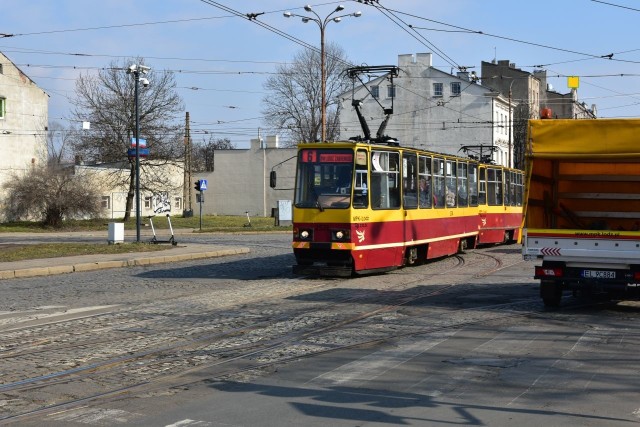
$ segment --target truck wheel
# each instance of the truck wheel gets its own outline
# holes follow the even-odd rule
[[[543,302],[546,307],[552,308],[556,308],[560,306],[562,295],[562,285],[556,282],[547,280],[542,280],[540,286],[540,294],[542,298]]]

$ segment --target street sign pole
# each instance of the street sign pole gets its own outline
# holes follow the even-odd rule
[[[140,196],[140,174],[139,129],[139,110],[138,89],[139,75],[137,71],[134,73],[135,81],[135,131],[136,135],[135,160],[135,187],[136,209],[136,243],[141,243],[141,219]]]
[[[195,188],[199,191],[200,197],[200,202],[199,200],[200,208],[200,220],[199,218],[200,226],[200,231],[202,231],[202,208],[204,201],[204,191],[207,190],[208,183],[206,179],[200,179],[196,182],[196,186]]]
[[[200,212],[199,221],[199,226],[201,232],[202,230],[202,208],[204,201],[204,192],[202,191],[200,191],[200,204],[199,202],[200,207],[199,208]]]

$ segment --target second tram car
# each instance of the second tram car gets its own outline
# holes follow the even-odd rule
[[[308,143],[299,145],[293,211],[293,249],[296,260],[294,273],[341,276],[384,271],[452,254],[477,245],[519,240],[520,234],[523,192],[521,171],[494,165],[482,164],[475,160],[409,148],[348,141],[331,143]]]
[[[494,165],[480,164],[479,165],[479,192],[478,200],[479,230],[477,244],[483,244],[517,242],[521,240],[521,232],[523,209],[523,171]]]

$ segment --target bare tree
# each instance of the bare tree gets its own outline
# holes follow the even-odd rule
[[[196,171],[208,171],[206,172],[214,171],[215,165],[215,150],[228,149],[235,149],[234,145],[228,138],[214,140],[213,136],[210,136],[208,141],[203,138],[202,142],[194,144],[192,156],[192,168]]]
[[[91,121],[91,131],[83,132],[74,145],[75,154],[81,157],[83,161],[93,163],[110,163],[121,164],[129,168],[130,172],[126,178],[122,178],[122,174],[117,173],[111,174],[112,186],[127,185],[128,189],[124,220],[129,218],[135,194],[135,158],[127,156],[127,151],[131,146],[131,139],[135,137],[136,116],[135,111],[135,78],[125,72],[131,64],[144,64],[144,59],[136,58],[122,63],[112,62],[109,67],[101,70],[97,75],[88,73],[80,76],[76,83],[76,95],[73,101],[75,109],[73,114],[78,121]],[[156,191],[166,191],[169,179],[156,171],[152,174],[149,170],[183,157],[184,153],[182,124],[180,118],[184,110],[182,101],[177,93],[174,75],[168,71],[156,71],[152,70],[145,76],[151,83],[146,87],[139,83],[138,100],[140,138],[146,139],[149,152],[149,158],[140,163],[140,174],[154,175],[154,180],[141,180],[141,190]]]
[[[102,214],[100,191],[89,177],[71,174],[71,170],[52,166],[33,167],[22,175],[16,175],[3,185],[7,192],[7,197],[4,207],[4,216],[9,220],[34,219],[41,220],[44,225],[58,228],[61,227],[65,218],[86,217],[96,217]]]
[[[73,151],[72,147],[73,141],[77,136],[77,130],[70,128],[66,128],[57,122],[53,122],[48,126],[47,139],[48,164],[52,165],[54,164],[73,163]]]
[[[274,131],[283,133],[290,141],[289,146],[299,142],[310,142],[319,141],[321,134],[321,116],[322,106],[320,52],[306,48],[295,55],[292,64],[278,66],[276,74],[267,78],[264,87],[269,94],[263,99],[265,121]],[[334,140],[339,134],[339,103],[337,96],[348,90],[350,81],[343,72],[349,62],[344,51],[339,45],[329,43],[325,47],[326,91],[327,140]]]

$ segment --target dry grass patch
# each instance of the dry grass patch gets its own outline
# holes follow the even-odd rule
[[[104,254],[116,254],[160,251],[173,249],[173,245],[160,245],[141,243],[105,244],[87,243],[38,243],[36,244],[0,244],[0,262],[7,262],[34,259],[50,258],[81,255]]]

